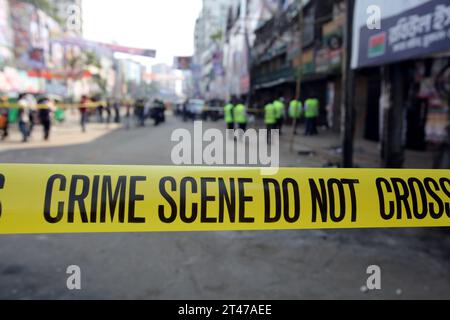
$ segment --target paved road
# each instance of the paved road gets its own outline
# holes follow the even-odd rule
[[[147,234],[30,235],[0,236],[0,299],[69,299],[84,298],[165,299],[230,299],[234,298],[251,299],[280,298],[286,299],[345,298],[386,298],[390,299],[417,298],[450,298],[450,232],[446,230],[409,229],[405,230],[352,230],[330,231],[251,232]],[[84,144],[61,147],[8,151],[0,153],[0,163],[19,163],[122,164],[152,165],[170,164],[170,134],[175,128],[191,126],[170,117],[163,127],[126,130],[119,129],[97,139]],[[380,265],[382,273],[382,290],[368,292],[361,289],[367,279],[366,268],[372,264]],[[82,291],[69,291],[66,287],[66,267],[74,264],[80,266],[82,274]],[[307,157],[301,160],[286,152],[287,147],[283,145],[282,166],[321,165],[317,160]]]

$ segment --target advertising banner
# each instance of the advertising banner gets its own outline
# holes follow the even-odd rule
[[[192,61],[192,56],[186,56],[184,57],[175,57],[174,60],[174,68],[180,70],[189,70],[191,69]]]
[[[152,49],[148,49],[128,47],[114,44],[110,44],[92,41],[87,40],[80,38],[56,38],[51,40],[53,44],[54,43],[59,43],[65,45],[72,45],[84,48],[95,50],[102,53],[114,52],[118,52],[127,54],[147,57],[154,58],[156,57],[156,51]]]
[[[4,0],[0,0],[0,67],[2,67],[6,62],[12,58],[12,51],[11,51],[13,44],[12,34],[12,30],[11,26],[9,22],[9,14],[10,14],[8,1]]]

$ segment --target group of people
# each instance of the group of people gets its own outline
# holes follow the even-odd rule
[[[291,100],[289,108],[289,117],[293,120],[294,124],[294,134],[297,134],[297,128],[303,116],[305,120],[305,136],[312,136],[318,134],[317,126],[317,122],[319,115],[319,100],[315,98],[309,98],[305,100],[304,105],[301,101],[295,100]]]
[[[268,139],[270,140],[272,130],[279,130],[280,135],[284,134],[282,130],[287,115],[292,119],[294,126],[294,134],[297,134],[298,125],[299,125],[303,116],[305,120],[305,136],[312,136],[318,134],[317,125],[317,120],[319,116],[319,100],[315,98],[307,98],[304,103],[295,99],[290,102],[288,112],[287,112],[284,98],[280,98],[272,102],[267,103],[264,108],[264,120],[268,133]],[[228,129],[232,130],[237,129],[241,129],[245,131],[248,123],[247,109],[244,103],[240,102],[236,103],[236,99],[231,99],[233,100],[224,106],[224,119]]]
[[[152,101],[154,102],[146,101],[146,99],[141,98],[137,99],[134,105],[134,114],[136,118],[137,126],[140,127],[144,127],[146,119],[150,118],[154,120],[154,125],[157,126],[161,123],[165,122],[165,112],[166,108],[164,102],[156,99]],[[132,106],[127,106],[127,114],[126,112],[127,122],[126,127],[129,128],[130,108]]]
[[[52,122],[51,114],[57,110],[53,102],[48,97],[41,97],[37,100],[31,95],[24,93],[18,95],[17,104],[17,108],[9,108],[7,97],[1,97],[0,115],[0,119],[1,141],[7,138],[9,134],[9,129],[12,122],[18,122],[18,128],[22,136],[22,142],[26,143],[31,136],[36,125],[39,123],[43,126],[43,136],[44,140],[49,140]],[[17,115],[17,119],[13,118]],[[11,121],[12,118],[15,121]]]
[[[228,130],[232,130],[239,129],[246,131],[248,122],[248,114],[246,105],[241,101],[236,100],[238,99],[233,98],[231,102],[227,103],[224,108],[224,116],[226,125]]]
[[[0,94],[0,139],[5,140],[9,135],[12,125],[16,125],[22,137],[22,142],[28,142],[36,126],[39,124],[43,127],[43,139],[49,141],[53,120],[60,122],[64,121],[65,107],[50,96],[43,95],[39,96],[22,92],[16,99],[10,99],[8,96]],[[122,103],[115,99],[109,98],[104,101],[98,96],[90,96],[83,95],[79,103],[70,104],[70,108],[79,112],[80,118],[81,131],[86,133],[87,125],[93,116],[97,122],[109,124],[110,122],[121,123],[121,108],[126,109],[124,127],[129,130],[133,113],[136,120],[136,126],[144,126],[146,118],[152,118],[157,125],[165,121],[165,105],[162,101],[156,100],[152,102],[148,102],[144,99],[138,99],[134,102],[126,102]]]
[[[97,121],[101,123],[106,123],[107,125],[113,121],[116,123],[121,123],[121,108],[125,109],[124,119],[125,118],[124,124],[126,129],[130,129],[132,115],[134,115],[136,122],[136,126],[141,127],[145,126],[146,119],[150,118],[154,120],[154,124],[157,125],[165,121],[165,104],[161,101],[157,99],[151,102],[143,98],[136,99],[134,103],[130,102],[119,102],[118,100],[108,99],[105,102],[98,98],[93,98],[91,99],[84,95],[81,99],[79,110],[80,111],[81,127],[84,133],[86,130],[86,125],[89,121],[89,116],[95,112],[97,115]],[[103,117],[104,113],[106,113],[106,119]]]
[[[80,115],[80,121],[82,132],[86,132],[86,125],[89,121],[89,116],[96,112],[98,122],[102,123],[111,124],[112,120],[116,123],[121,123],[120,110],[120,103],[112,99],[108,99],[104,102],[98,97],[89,98],[89,97],[84,95],[81,98],[79,109]],[[105,120],[104,113],[106,113],[106,118]]]
[[[317,120],[319,116],[319,100],[315,98],[309,98],[305,100],[304,105],[301,101],[293,99],[290,103],[289,106],[288,114],[292,121],[294,126],[294,134],[297,134],[297,129],[303,116],[305,120],[305,136],[318,135],[317,124]],[[281,98],[273,102],[266,104],[264,109],[265,113],[265,123],[268,130],[278,129],[281,136],[282,134],[282,129],[286,114],[286,109],[284,99]]]

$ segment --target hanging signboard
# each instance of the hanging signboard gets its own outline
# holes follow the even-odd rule
[[[136,48],[123,46],[115,44],[111,44],[93,41],[86,40],[81,38],[68,38],[59,38],[51,39],[51,43],[59,43],[65,45],[72,45],[81,47],[87,49],[95,50],[104,54],[109,52],[110,53],[116,52],[147,57],[152,58],[156,58],[156,50],[150,49]]]
[[[174,68],[180,70],[189,70],[191,69],[192,61],[192,56],[182,56],[178,57],[174,57]]]
[[[410,59],[450,50],[450,4],[448,0],[405,0],[401,1],[383,0],[356,0],[354,19],[352,68],[358,68],[372,66],[377,66]],[[378,15],[380,19],[380,25],[371,24]]]

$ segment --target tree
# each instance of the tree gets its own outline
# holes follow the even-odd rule
[[[59,17],[57,9],[54,5],[54,4],[47,0],[21,0],[22,2],[27,3],[32,5],[36,8],[42,10],[59,23],[63,25],[64,21],[62,21],[61,17]]]

